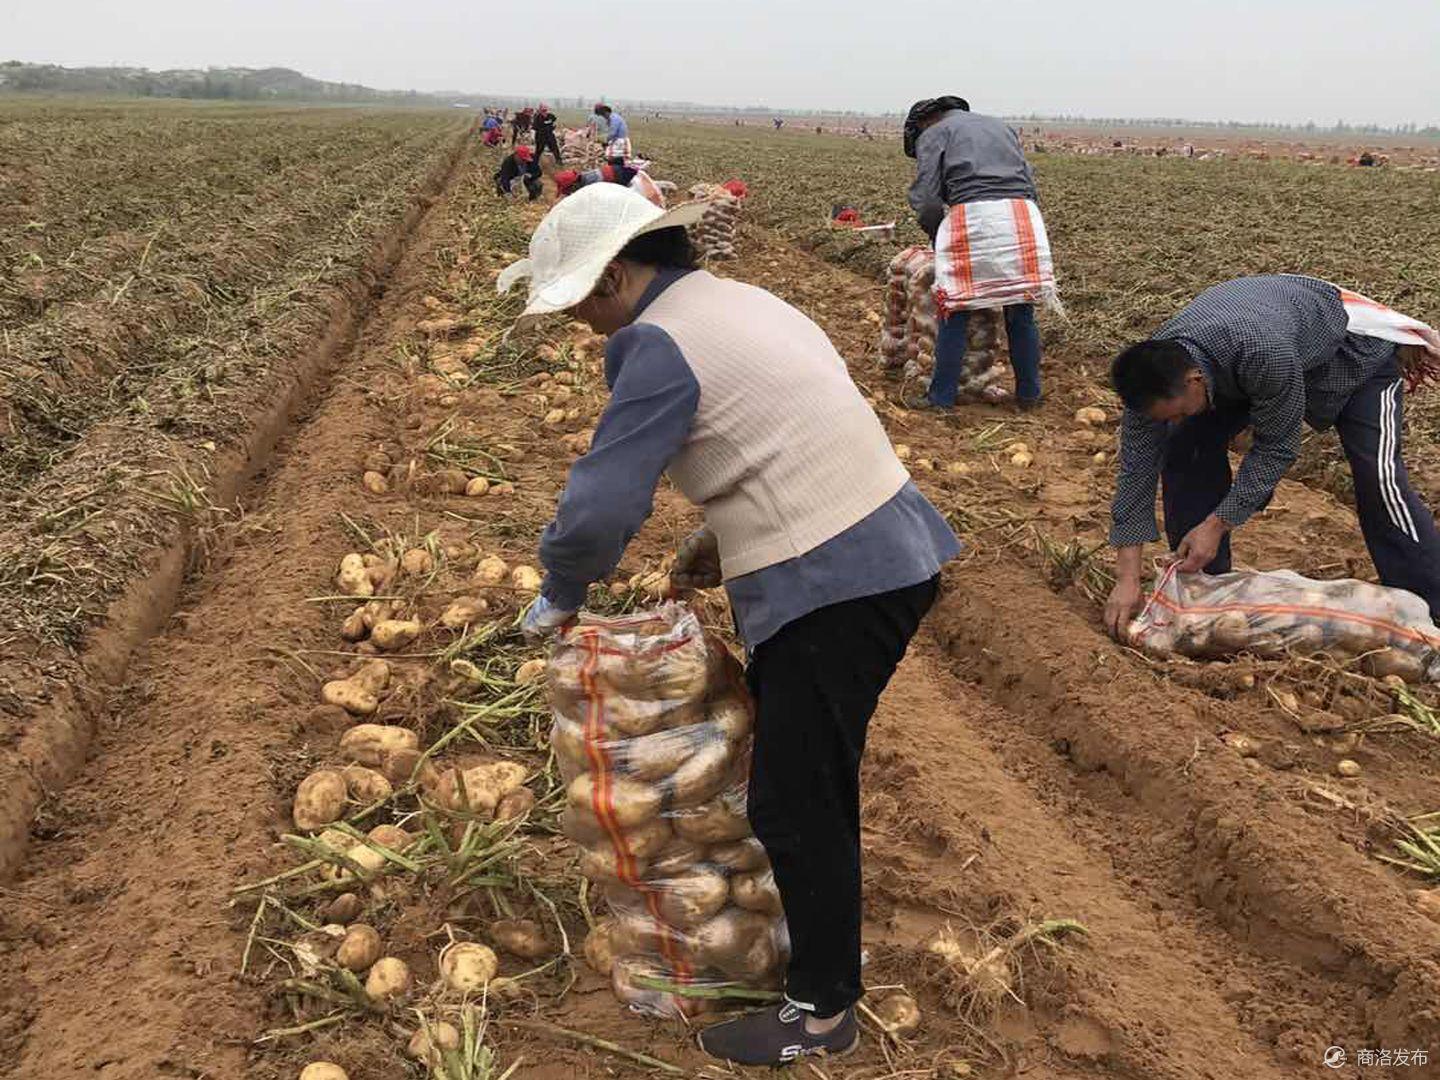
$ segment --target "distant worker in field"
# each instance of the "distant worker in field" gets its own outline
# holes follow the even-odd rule
[[[590,584],[607,580],[650,513],[659,480],[666,475],[704,512],[706,525],[681,543],[671,574],[677,588],[725,587],[749,657],[747,676],[756,710],[746,813],[770,859],[792,942],[783,1001],[703,1030],[699,1043],[709,1055],[739,1064],[777,1066],[805,1055],[848,1052],[860,1039],[854,1006],[861,996],[862,917],[859,773],[866,732],[877,702],[939,590],[939,570],[961,550],[954,533],[897,461],[884,430],[823,330],[800,311],[763,289],[698,270],[686,230],[706,208],[698,201],[665,213],[629,191],[599,183],[556,205],[534,231],[529,258],[503,271],[496,285],[504,292],[520,275],[532,277],[524,320],[564,311],[607,337],[604,374],[611,393],[587,453],[572,466],[555,517],[540,539],[546,578],[521,624],[528,637],[545,636],[569,622],[584,604]]]
[[[547,149],[554,155],[557,164],[563,163],[562,151],[556,137],[557,118],[547,104],[541,103],[534,114],[533,122],[536,158],[537,163]]]
[[[1431,514],[1410,486],[1401,453],[1403,391],[1440,376],[1440,335],[1425,324],[1320,279],[1278,275],[1236,279],[1205,291],[1147,340],[1127,348],[1113,361],[1112,382],[1125,404],[1110,541],[1117,550],[1117,580],[1103,614],[1108,630],[1121,638],[1141,604],[1142,545],[1158,539],[1154,510],[1157,479],[1161,483],[1166,536],[1182,572],[1224,573],[1231,569],[1230,533],[1266,506],[1299,453],[1304,423],[1319,431],[1335,427],[1350,466],[1360,527],[1381,582],[1417,594],[1440,619],[1440,537]],[[1232,437],[1249,428],[1254,439],[1233,478],[1228,453]]]
[[[666,205],[664,190],[674,185],[652,179],[644,170],[627,165],[613,165],[607,164],[594,169],[581,171],[565,170],[555,173],[554,178],[557,189],[557,200],[593,184],[610,183],[628,187],[636,191],[652,203],[662,208]]]
[[[1016,405],[1025,410],[1042,401],[1040,339],[1034,316],[1035,302],[1059,307],[1050,249],[1031,171],[1016,133],[1001,120],[972,113],[965,99],[949,96],[919,101],[910,110],[904,125],[904,153],[917,160],[917,173],[908,200],[935,249],[935,293],[939,323],[935,344],[934,369],[927,394],[930,406],[953,407],[964,370],[969,310],[1003,308],[1011,363],[1016,378]]]
[[[495,174],[495,181],[499,194],[507,196],[516,194],[516,182],[522,182],[531,202],[539,197],[543,189],[541,168],[531,147],[520,145],[504,158]]]
[[[531,108],[527,107],[516,112],[511,121],[511,147],[518,145],[522,137],[530,132],[532,126],[534,113]]]
[[[782,117],[777,116],[773,118],[774,130],[778,132],[783,128],[784,120]]]
[[[594,106],[594,115],[600,120],[599,133],[600,139],[605,143],[604,154],[607,163],[622,167],[633,154],[633,148],[629,135],[628,126],[623,117],[608,105],[601,103]]]

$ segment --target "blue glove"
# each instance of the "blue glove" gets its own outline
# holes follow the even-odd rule
[[[574,618],[576,610],[559,608],[542,594],[532,604],[525,614],[521,624],[522,635],[529,640],[540,640],[548,637],[565,624]]]

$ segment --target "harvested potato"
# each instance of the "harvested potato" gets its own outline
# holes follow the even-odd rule
[[[487,586],[496,586],[504,583],[508,577],[510,572],[509,567],[503,558],[496,555],[490,555],[481,560],[478,565],[472,579],[477,584]]]
[[[338,706],[351,715],[362,716],[374,713],[378,706],[377,695],[352,679],[327,681],[322,687],[321,696],[325,704]]]
[[[699,844],[719,844],[744,838],[750,834],[750,826],[743,813],[736,810],[725,797],[721,797],[675,815],[671,823],[677,834],[683,838]]]
[[[398,651],[407,647],[417,640],[423,631],[423,624],[417,620],[401,620],[391,619],[376,624],[371,631],[370,639],[382,650],[388,652]]]
[[[896,458],[903,462],[909,461],[913,455],[913,452],[909,446],[905,444],[896,444],[893,449]]]
[[[731,893],[735,904],[744,909],[774,916],[783,915],[783,906],[771,869],[766,869],[738,874],[731,879]]]
[[[725,970],[735,968],[748,953],[757,938],[771,935],[771,921],[764,916],[733,907],[728,907],[690,932],[693,948],[697,959],[704,964]]]
[[[1108,423],[1108,415],[1105,410],[1097,407],[1085,407],[1076,411],[1075,420],[1080,424],[1085,426],[1102,425]]]
[[[618,696],[604,700],[604,720],[621,736],[632,737],[652,734],[666,725],[667,703],[624,696]]]
[[[737,873],[746,873],[763,869],[768,866],[768,860],[764,849],[759,840],[752,837],[727,844],[718,845],[707,852],[707,859],[722,869]]]
[[[669,925],[684,929],[696,927],[710,919],[724,907],[729,894],[727,882],[721,874],[708,868],[698,867],[689,873],[666,879],[658,901],[659,914]]]
[[[482,598],[466,596],[456,598],[441,616],[440,623],[447,629],[454,631],[461,631],[482,621],[489,610],[488,602]]]
[[[1028,468],[1033,462],[1033,458],[1031,454],[1022,452],[1009,456],[1010,465],[1021,468]]]
[[[733,777],[736,761],[731,744],[722,739],[715,738],[701,743],[665,783],[664,788],[674,807],[686,807],[708,800],[719,792]]]
[[[307,1065],[299,1075],[299,1080],[349,1080],[348,1073],[340,1066],[331,1062],[319,1061]]]
[[[527,775],[526,767],[516,762],[496,761],[475,766],[465,770],[451,769],[443,774],[436,789],[436,799],[444,808],[454,811],[469,810],[493,815],[501,799],[511,792],[521,787]]]
[[[410,971],[404,961],[394,957],[382,957],[371,966],[365,984],[365,990],[369,997],[378,1002],[389,1002],[407,995],[412,985],[412,979]]]
[[[468,564],[474,562],[478,557],[478,550],[475,545],[466,541],[453,541],[445,544],[441,549],[446,561],[457,564]]]
[[[354,972],[363,972],[370,968],[380,957],[383,951],[383,942],[377,930],[367,924],[355,923],[348,928],[336,954],[336,962],[342,967]]]
[[[393,789],[389,781],[378,771],[360,765],[349,765],[342,770],[350,797],[359,802],[367,804],[390,798],[393,793]]]
[[[342,558],[335,580],[336,586],[343,594],[351,596],[368,597],[374,595],[374,588],[362,556],[357,553],[349,553]]]
[[[411,1057],[418,1059],[431,1069],[435,1070],[443,1066],[443,1056],[445,1051],[457,1051],[461,1044],[461,1033],[452,1025],[444,1021],[429,1021],[413,1034],[407,1045],[407,1051]]]
[[[490,948],[482,944],[471,942],[453,942],[441,952],[439,962],[442,978],[451,989],[464,993],[481,990],[498,972],[498,959]]]
[[[527,817],[537,804],[536,796],[529,788],[519,787],[502,797],[496,807],[494,817],[498,821],[517,820]]]
[[[921,1014],[918,1004],[910,995],[902,993],[895,993],[886,997],[876,1004],[873,1011],[886,1031],[894,1036],[907,1037],[914,1034],[920,1026]]]
[[[1370,653],[1363,658],[1362,663],[1369,674],[1382,679],[1395,675],[1409,683],[1418,683],[1424,680],[1425,672],[1425,663],[1418,657],[1397,647],[1386,647]]]
[[[520,685],[528,685],[544,678],[546,670],[546,661],[541,657],[523,662],[517,669],[515,675],[515,682]]]
[[[398,726],[363,723],[353,727],[342,736],[339,745],[340,752],[353,761],[363,765],[374,767],[383,764],[386,754],[406,750],[419,750],[419,737],[416,731]]]
[[[417,576],[428,574],[434,570],[435,566],[434,558],[428,550],[418,547],[405,550],[400,561],[400,566],[406,574]]]
[[[371,600],[360,609],[367,633],[374,625],[391,617],[392,602],[383,600]]]
[[[500,948],[522,959],[533,960],[547,956],[553,951],[538,924],[530,919],[509,919],[492,922],[489,928],[489,936]]]
[[[414,780],[423,789],[427,790],[435,786],[439,780],[439,774],[433,763],[428,759],[422,760],[423,756],[419,748],[402,748],[385,750],[380,767],[381,773],[394,785],[402,785]]]
[[[704,746],[704,729],[690,728],[663,731],[627,740],[620,744],[619,760],[625,770],[641,780],[658,781],[673,775],[700,748]]]
[[[332,851],[342,853],[347,852],[354,843],[354,838],[350,833],[337,829],[325,828],[316,838],[320,844]]]
[[[365,619],[365,612],[363,606],[355,609],[343,622],[340,633],[342,638],[348,642],[357,642],[364,639],[370,630]]]
[[[513,496],[516,490],[514,483],[502,482],[491,486],[489,494],[493,496],[502,497]]]
[[[327,923],[346,925],[358,918],[363,909],[363,902],[357,894],[352,892],[347,892],[338,896],[323,909],[323,916]]]
[[[594,971],[603,976],[609,976],[613,968],[615,956],[612,940],[615,924],[613,919],[600,921],[590,930],[585,939],[582,951],[587,962]]]
[[[389,482],[382,472],[374,471],[366,471],[362,478],[362,484],[366,491],[375,495],[383,495],[389,492]]]
[[[446,469],[436,474],[436,484],[440,492],[448,494],[464,494],[469,482],[470,478],[466,473],[457,469]]]
[[[1254,757],[1258,751],[1258,746],[1253,738],[1238,732],[1227,732],[1221,737],[1224,744],[1243,758]]]
[[[635,883],[647,876],[648,866],[647,860],[631,855],[622,856],[606,841],[593,846],[582,848],[580,853],[579,872],[588,879],[601,883],[612,882]]]
[[[382,824],[374,827],[367,834],[367,839],[381,846],[397,852],[403,851],[412,842],[413,838],[406,830],[391,824]]]
[[[566,414],[564,409],[555,408],[548,411],[543,418],[543,423],[547,426],[558,426],[564,423]]]
[[[514,588],[523,592],[532,593],[538,592],[543,581],[542,575],[533,567],[526,565],[519,565],[512,570],[510,576],[511,583]]]
[[[1362,771],[1361,767],[1358,763],[1351,759],[1343,759],[1336,763],[1335,769],[1336,773],[1342,777],[1351,778],[1358,777]]]
[[[467,483],[464,493],[467,497],[482,497],[488,494],[490,489],[490,482],[486,478],[477,476],[470,479]]]
[[[653,877],[668,878],[688,873],[700,863],[707,861],[704,848],[688,841],[676,838],[655,855],[649,866],[649,874]]]
[[[631,778],[620,776],[611,778],[608,788],[608,806],[601,809],[621,828],[632,829],[656,816],[661,808],[662,795],[658,788]],[[572,807],[594,814],[595,778],[593,774],[583,773],[573,780],[567,790],[569,803]]]
[[[390,668],[386,661],[379,659],[375,659],[365,662],[349,679],[369,692],[377,695],[389,685]]]
[[[296,827],[303,831],[313,831],[340,819],[344,812],[346,793],[346,781],[344,775],[336,770],[322,769],[307,776],[298,786],[293,804],[293,816]]]

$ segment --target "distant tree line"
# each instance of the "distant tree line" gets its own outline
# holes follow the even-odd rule
[[[1313,121],[1301,124],[1266,121],[1199,121],[1190,119],[1155,117],[1150,118],[1094,117],[1075,115],[1052,115],[1031,114],[1009,118],[1027,123],[1052,123],[1114,127],[1220,128],[1224,129],[1290,133],[1299,135],[1334,134],[1440,137],[1440,126],[1432,124],[1423,126],[1413,122],[1389,126],[1374,124],[1352,124],[1340,119],[1330,126],[1319,125]]]

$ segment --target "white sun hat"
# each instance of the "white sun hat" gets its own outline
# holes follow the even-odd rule
[[[564,311],[584,300],[592,291],[607,266],[633,238],[658,229],[696,224],[710,205],[704,201],[687,203],[666,212],[629,187],[603,181],[585,187],[560,201],[540,222],[529,241],[530,256],[506,267],[496,280],[497,292],[504,294],[522,277],[530,277],[528,304],[512,329],[519,329],[546,314]]]

